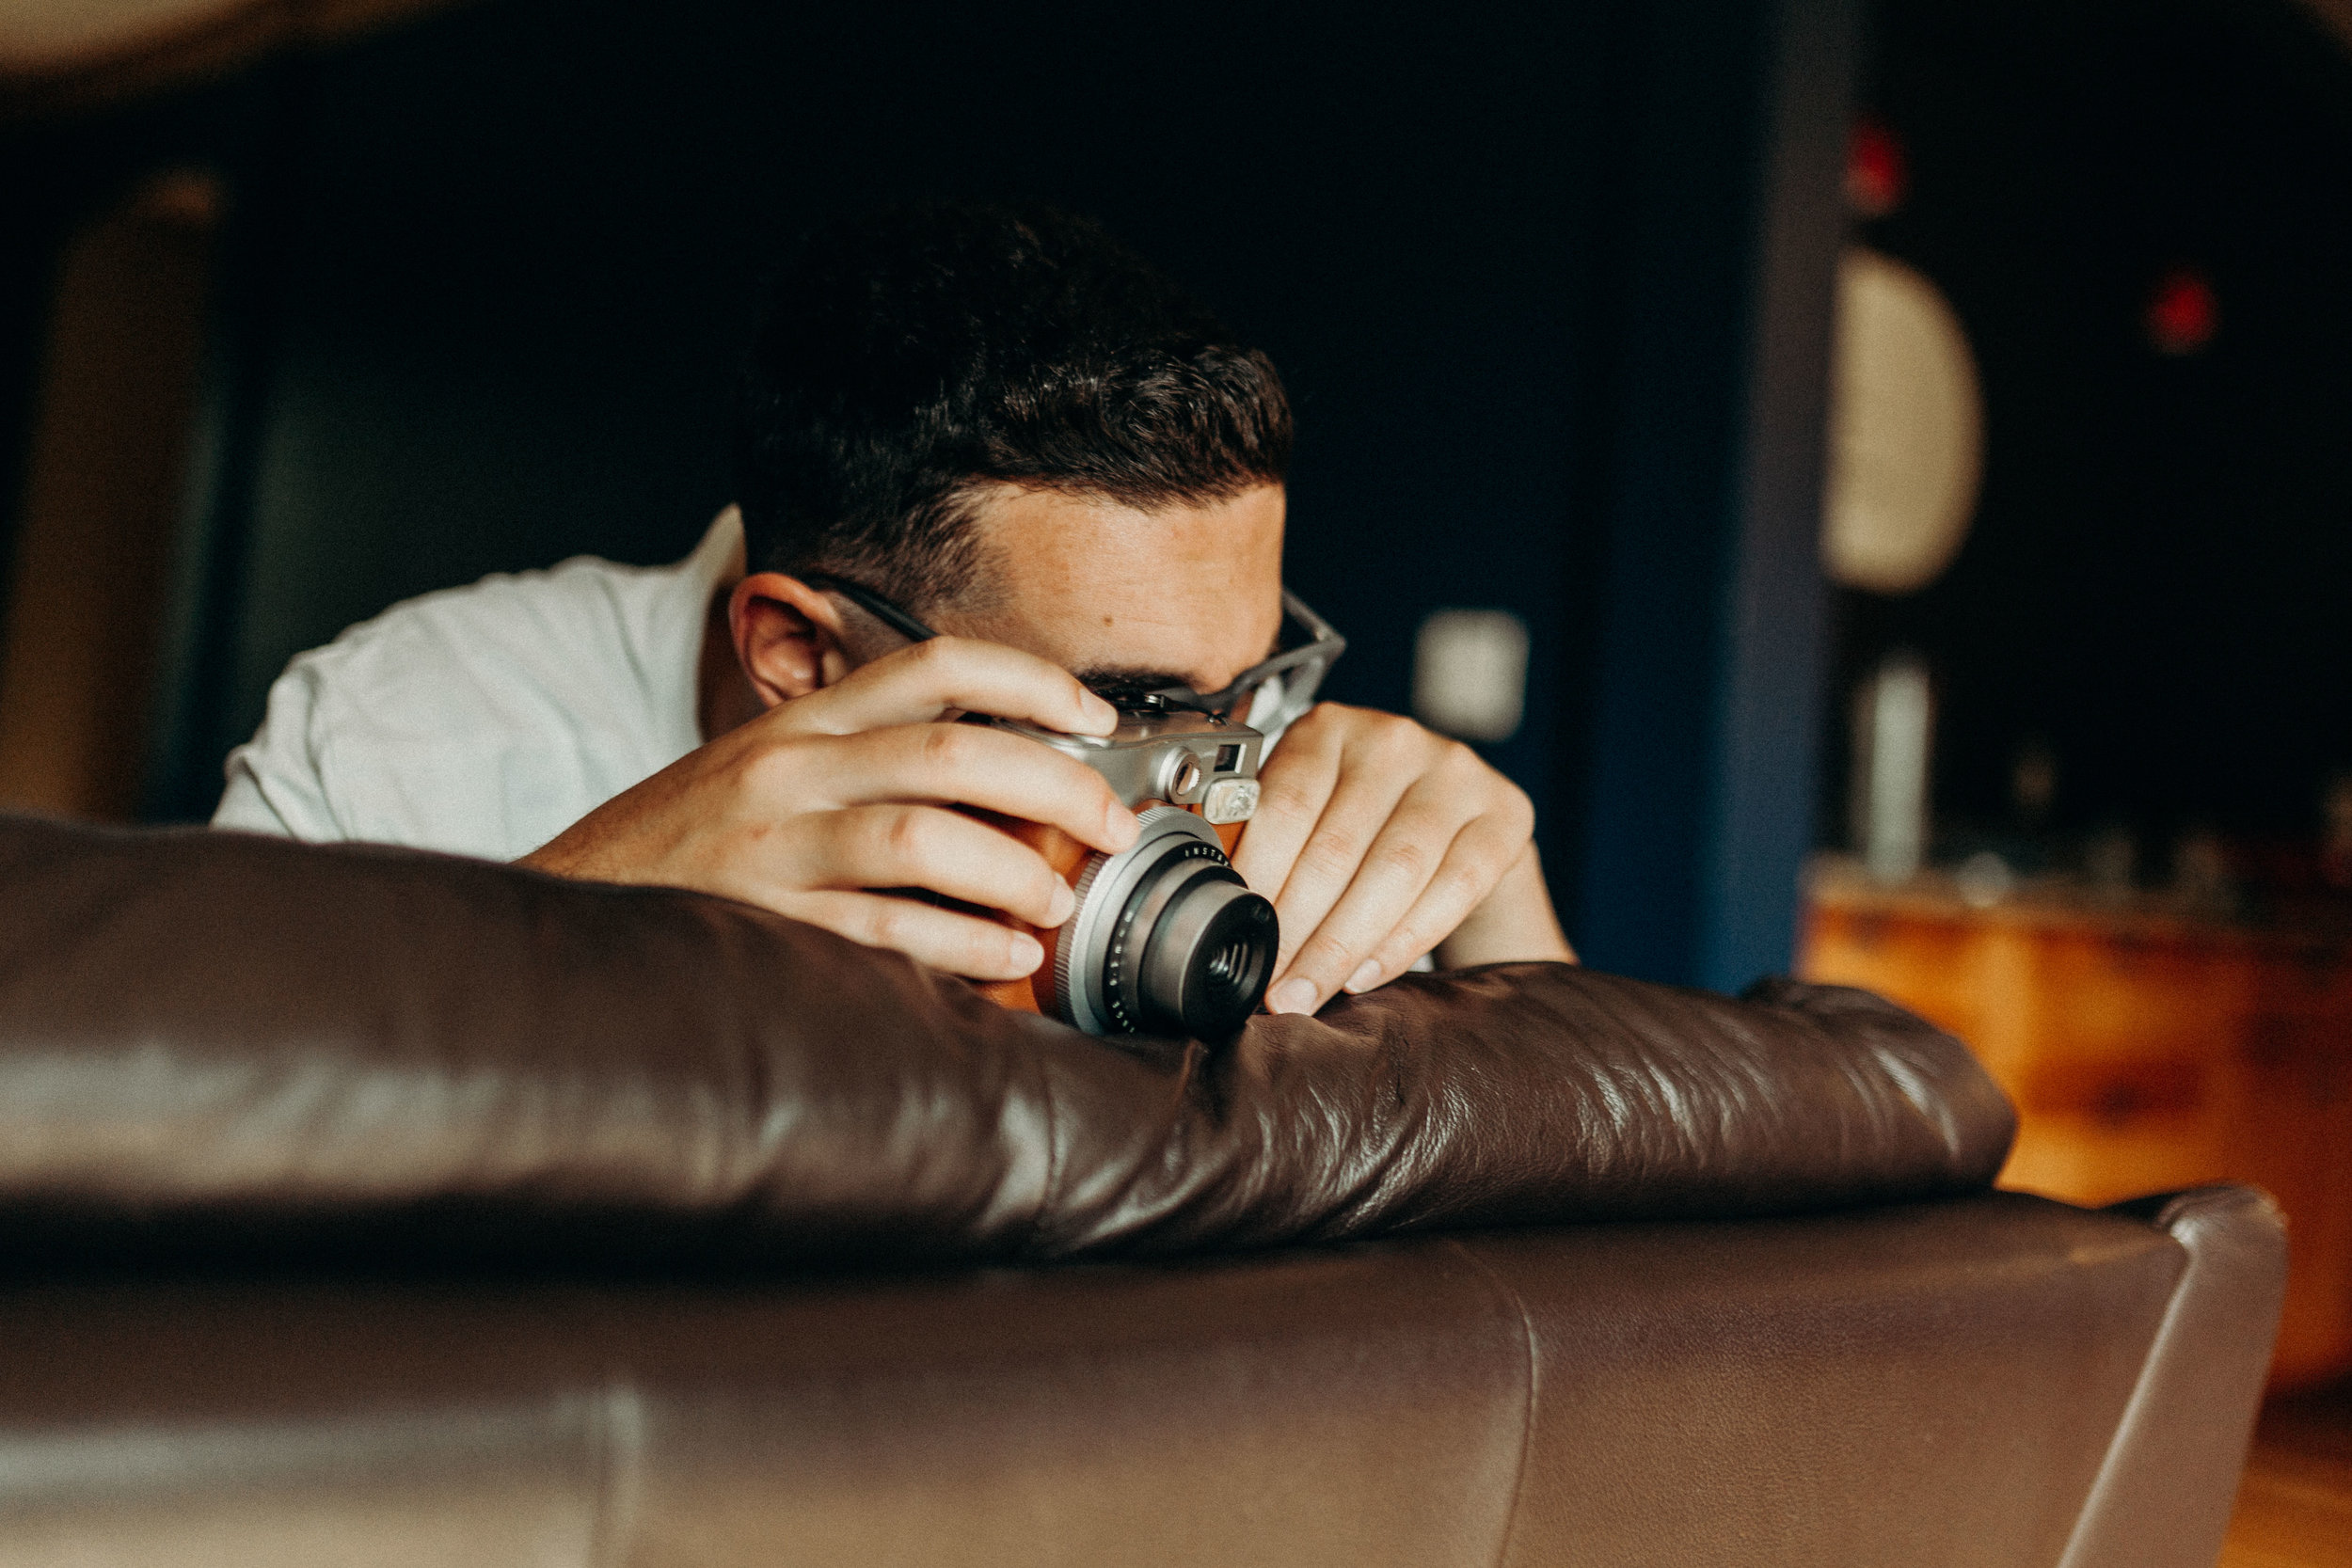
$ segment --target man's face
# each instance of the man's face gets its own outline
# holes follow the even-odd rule
[[[1089,682],[1138,677],[1154,686],[1180,682],[1204,693],[1220,689],[1271,653],[1281,625],[1280,559],[1285,512],[1285,490],[1270,483],[1224,500],[1143,512],[1101,499],[1005,486],[980,503],[976,524],[991,591],[967,607],[940,607],[930,621],[942,633],[995,641],[1039,655]]]

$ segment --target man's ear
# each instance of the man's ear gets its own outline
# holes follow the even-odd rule
[[[836,683],[854,669],[838,607],[825,595],[794,578],[773,571],[746,576],[733,590],[728,604],[729,626],[739,663],[763,705],[771,707]]]

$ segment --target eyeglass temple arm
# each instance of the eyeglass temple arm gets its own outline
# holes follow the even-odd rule
[[[1309,631],[1311,640],[1309,646],[1319,646],[1327,651],[1327,661],[1335,661],[1347,646],[1346,639],[1286,587],[1281,594],[1285,610]]]
[[[810,574],[801,578],[808,586],[839,594],[897,632],[914,641],[930,641],[939,634],[888,600],[857,584],[825,574]]]

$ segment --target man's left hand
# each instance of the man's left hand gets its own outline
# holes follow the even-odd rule
[[[1466,747],[1395,715],[1326,703],[1293,724],[1263,769],[1261,804],[1238,846],[1234,866],[1251,886],[1275,899],[1282,939],[1266,1006],[1273,1012],[1311,1012],[1342,989],[1356,993],[1385,984],[1434,948],[1448,965],[1523,959],[1574,960],[1549,903],[1532,842],[1534,809],[1524,793]]]

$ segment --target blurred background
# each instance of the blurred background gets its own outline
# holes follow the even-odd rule
[[[1878,988],[1967,1037],[2025,1113],[2010,1182],[2089,1202],[2227,1176],[2265,1184],[2294,1217],[2295,1274],[2278,1382],[2317,1386],[2352,1366],[2352,0],[1629,0],[1443,7],[782,6],[739,0],[0,0],[0,805],[115,820],[200,821],[284,660],[405,595],[586,552],[649,563],[681,556],[724,501],[730,383],[763,268],[783,237],[838,212],[901,196],[1041,198],[1090,214],[1185,280],[1278,359],[1300,407],[1289,579],[1352,640],[1330,694],[1406,711],[1472,741],[1537,799],[1545,859],[1581,951],[1606,968],[1725,990],[1779,968]]]

